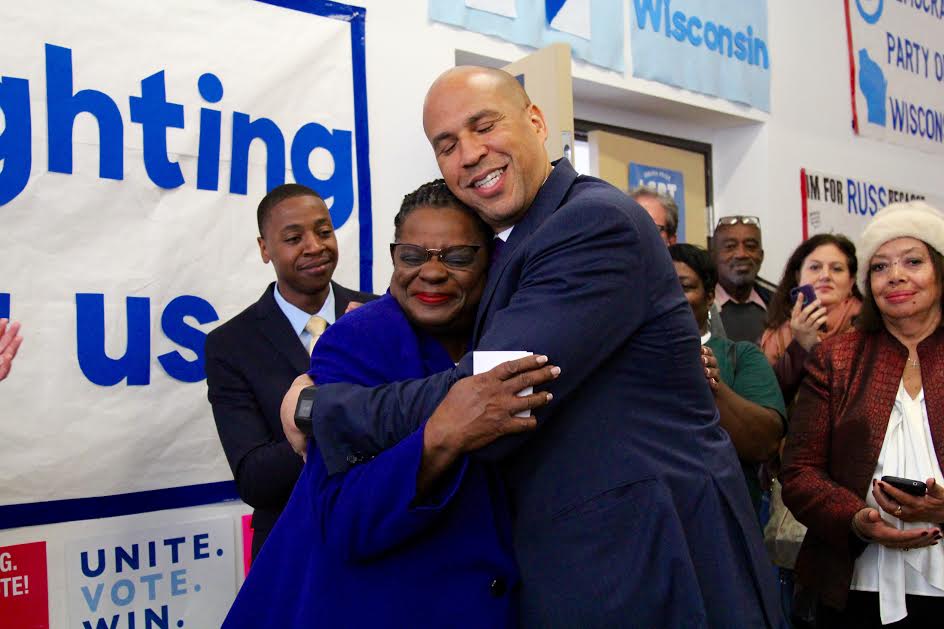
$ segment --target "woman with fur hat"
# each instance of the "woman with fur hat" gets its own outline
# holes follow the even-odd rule
[[[796,561],[797,580],[819,596],[818,625],[830,627],[878,627],[895,622],[895,627],[938,627],[944,614],[944,546],[939,544],[944,518],[944,492],[941,463],[944,458],[944,329],[941,322],[944,275],[944,215],[922,202],[892,204],[878,213],[864,231],[857,249],[858,283],[865,299],[854,332],[826,340],[813,347],[791,420],[781,477],[785,505],[809,529]],[[887,482],[888,476],[919,480],[914,496]]]

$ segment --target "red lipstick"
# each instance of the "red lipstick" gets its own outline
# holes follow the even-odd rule
[[[449,300],[450,296],[442,294],[421,292],[416,294],[415,297],[420,301],[426,304],[433,305],[439,305]]]

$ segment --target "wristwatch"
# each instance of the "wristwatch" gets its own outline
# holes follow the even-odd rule
[[[298,429],[308,436],[312,436],[312,414],[315,397],[318,388],[315,384],[305,388],[300,392],[294,415],[294,420]]]

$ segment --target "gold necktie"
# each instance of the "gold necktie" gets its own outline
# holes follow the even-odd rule
[[[318,340],[328,325],[327,321],[319,316],[313,315],[305,326],[305,330],[311,334],[311,339],[308,346],[308,352],[311,354]]]

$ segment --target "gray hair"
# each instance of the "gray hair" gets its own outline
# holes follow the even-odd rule
[[[668,236],[672,236],[676,235],[678,226],[679,214],[678,206],[672,197],[659,191],[655,188],[650,186],[639,186],[629,191],[629,196],[635,200],[637,200],[642,197],[650,197],[655,199],[666,211],[666,231]]]

